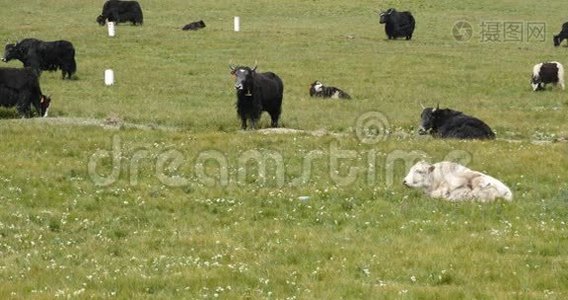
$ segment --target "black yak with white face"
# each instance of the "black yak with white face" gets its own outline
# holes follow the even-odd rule
[[[39,116],[46,117],[51,100],[49,97],[42,94],[37,75],[29,68],[20,69],[10,68],[0,68],[0,106],[7,107],[12,107],[16,106],[18,111],[22,117],[31,117],[31,105],[35,108]]]
[[[130,1],[108,0],[103,6],[102,13],[95,19],[101,26],[105,25],[106,21],[119,23],[130,22],[134,25],[143,25],[143,15],[142,10],[140,4],[136,1]]]
[[[553,40],[554,46],[558,47],[562,42],[564,39],[568,39],[568,22],[567,22],[562,25],[562,27],[561,32],[557,35],[555,35],[553,36]]]
[[[46,42],[32,38],[28,38],[13,44],[9,44],[5,45],[4,56],[1,61],[7,62],[14,59],[20,60],[24,65],[24,67],[29,67],[33,69],[38,77],[42,71],[55,71],[61,68],[63,80],[67,77],[69,80],[76,71],[75,50],[71,42],[63,40]]]
[[[324,85],[320,81],[316,81],[311,84],[309,91],[310,96],[313,97],[329,98],[336,99],[351,99],[350,95],[338,88],[334,87],[329,87]]]
[[[564,68],[559,62],[553,61],[552,62],[548,62],[536,64],[533,68],[533,72],[532,77],[530,82],[533,89],[533,91],[537,91],[544,90],[546,84],[551,83],[555,85],[560,85],[563,91],[565,89],[564,78]]]
[[[386,11],[379,13],[379,24],[385,24],[385,32],[389,39],[395,39],[401,37],[405,37],[407,41],[411,39],[415,28],[415,19],[409,11],[399,12],[394,9],[395,8],[391,8]]]
[[[203,20],[201,20],[199,21],[190,23],[186,25],[181,29],[183,30],[190,30],[194,31],[205,28],[206,26]]]
[[[439,106],[435,108],[424,108],[421,114],[421,123],[419,131],[419,134],[430,134],[435,137],[444,138],[469,139],[495,139],[495,134],[487,124],[480,120],[474,117],[466,115],[461,112],[450,109],[440,109]]]
[[[260,73],[256,72],[256,66],[253,68],[242,66],[235,67],[230,65],[231,73],[235,77],[235,81],[234,85],[236,90],[237,100],[236,105],[238,114],[241,120],[241,127],[243,130],[247,128],[247,120],[249,120],[251,129],[256,129],[258,122],[263,111],[268,112],[271,118],[271,127],[278,127],[278,123],[281,112],[282,101],[283,97],[283,82],[275,73],[269,72]]]

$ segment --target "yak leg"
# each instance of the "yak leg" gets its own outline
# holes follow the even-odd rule
[[[275,112],[271,114],[270,113],[271,119],[271,127],[278,127],[278,122],[281,112],[280,110],[279,110]]]
[[[247,122],[246,117],[241,117],[241,128],[242,130],[246,130],[247,125],[246,124]]]
[[[256,119],[252,118],[251,121],[251,129],[257,129],[257,125],[258,119]]]

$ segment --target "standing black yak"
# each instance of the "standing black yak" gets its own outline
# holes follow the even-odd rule
[[[43,70],[51,71],[62,70],[62,79],[69,78],[76,72],[75,50],[72,44],[68,41],[63,40],[46,42],[33,38],[28,38],[13,44],[9,44],[5,45],[4,56],[1,61],[7,62],[14,59],[20,60],[24,65],[24,67],[29,67],[33,69],[35,73],[39,76]]]
[[[140,5],[137,1],[129,1],[107,0],[103,6],[102,13],[95,19],[101,26],[105,25],[106,20],[107,21],[119,23],[130,22],[134,25],[143,25],[143,14]]]
[[[257,123],[263,110],[270,114],[272,127],[277,127],[280,115],[283,95],[283,82],[276,74],[271,72],[259,73],[255,72],[257,67],[251,68],[243,66],[230,66],[231,73],[235,78],[235,86],[237,98],[236,106],[238,114],[241,120],[241,129],[247,129],[247,120],[250,120],[252,130],[257,128]]]
[[[379,13],[379,24],[385,24],[385,32],[389,39],[395,39],[400,37],[404,37],[408,40],[412,39],[413,32],[415,28],[415,19],[409,11],[399,12],[394,9],[395,8],[391,8],[386,11]]]
[[[47,114],[51,99],[47,96],[43,95],[40,87],[38,78],[34,72],[29,68],[20,69],[12,68],[0,68],[0,106],[8,107],[12,107],[16,106],[18,111],[22,117],[27,117],[31,116],[30,106],[34,106],[39,116],[43,117],[47,116]]]
[[[430,134],[435,137],[444,138],[469,139],[494,139],[495,135],[489,126],[477,118],[466,115],[461,112],[450,109],[440,109],[439,106],[435,108],[424,108],[421,114],[421,123],[419,131],[419,134]]]

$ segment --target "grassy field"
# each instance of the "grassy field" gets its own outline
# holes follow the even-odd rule
[[[552,46],[552,37],[566,20],[564,1],[551,1],[535,10],[534,1],[293,1],[141,1],[145,19],[144,27],[117,26],[117,36],[111,39],[95,21],[103,1],[84,0],[22,1],[16,5],[4,3],[0,20],[0,36],[6,43],[31,36],[45,40],[67,39],[76,46],[77,80],[61,81],[59,72],[41,74],[42,90],[53,98],[50,118],[19,120],[14,110],[0,109],[0,298],[70,298],[379,299],[566,299],[568,295],[568,152],[567,94],[556,88],[534,94],[528,83],[533,64],[552,59],[568,64],[568,48]],[[407,169],[416,160],[457,160],[500,179],[513,189],[513,203],[451,203],[431,199],[400,184]],[[282,133],[266,130],[240,132],[229,64],[255,65],[262,71],[274,71],[285,81]],[[497,141],[446,141],[416,135],[422,103],[456,109],[483,119],[497,132]],[[412,11],[418,21],[413,41],[387,41],[375,11],[391,7]],[[343,88],[355,98],[350,101],[322,101],[308,98],[308,85],[315,80]],[[466,42],[456,41],[451,32],[455,22],[463,19],[472,25],[474,35]],[[503,25],[501,41],[485,42],[484,23]],[[520,40],[504,41],[506,23],[522,24],[524,33]],[[181,32],[182,25],[203,19],[208,28],[195,32]],[[527,32],[532,23],[545,24],[544,42]],[[117,84],[108,87],[103,84],[103,71],[113,68]],[[234,15],[241,16],[241,33],[232,32]],[[260,126],[267,127],[270,119],[264,115]],[[3,66],[22,66],[17,61]]]

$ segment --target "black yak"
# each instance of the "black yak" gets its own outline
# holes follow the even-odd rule
[[[45,70],[50,71],[62,70],[62,79],[69,78],[76,72],[75,50],[71,42],[63,40],[45,42],[34,38],[28,38],[13,44],[9,44],[5,45],[4,56],[1,61],[7,62],[14,59],[20,60],[24,65],[24,67],[31,67],[38,76]]]
[[[253,130],[257,127],[257,123],[263,110],[270,114],[272,127],[277,127],[281,111],[283,92],[283,82],[276,74],[271,72],[257,73],[256,66],[253,68],[242,66],[235,67],[230,65],[231,73],[235,77],[235,81],[234,85],[236,90],[237,100],[236,105],[238,114],[241,120],[241,128],[246,130],[248,119]]]
[[[199,29],[205,28],[206,26],[203,20],[201,20],[199,21],[190,23],[186,25],[181,29],[184,30],[191,30],[195,31]]]
[[[325,86],[320,81],[316,81],[311,84],[309,91],[310,97],[317,97],[337,99],[351,99],[350,95],[338,88]]]
[[[411,39],[415,28],[415,20],[411,13],[407,11],[401,12],[396,11],[394,8],[391,8],[386,11],[379,13],[379,24],[385,24],[385,32],[389,39],[395,39],[401,37],[405,37],[407,41]]]
[[[551,83],[555,85],[560,85],[563,91],[565,89],[564,78],[564,68],[559,62],[553,61],[552,62],[548,62],[536,64],[533,68],[533,72],[532,77],[530,82],[534,92],[535,91],[544,90],[546,84]]]
[[[440,109],[439,106],[435,108],[424,108],[421,114],[421,126],[420,124],[419,134],[430,134],[435,137],[444,138],[469,139],[495,139],[495,134],[487,124],[477,118],[466,115],[461,112],[450,109]]]
[[[568,39],[568,22],[567,22],[562,25],[562,27],[561,31],[558,35],[554,35],[553,38],[553,42],[556,47],[560,45],[564,39]]]
[[[47,116],[48,110],[51,100],[49,97],[42,94],[37,75],[29,68],[20,69],[12,68],[0,68],[0,106],[8,107],[12,107],[16,106],[18,111],[22,117],[31,117],[31,112],[30,107],[33,106],[36,110],[39,116],[43,117]]]
[[[140,5],[137,1],[129,1],[107,0],[103,6],[102,13],[95,19],[101,26],[105,25],[106,21],[119,23],[130,22],[134,25],[143,25],[143,14]]]

